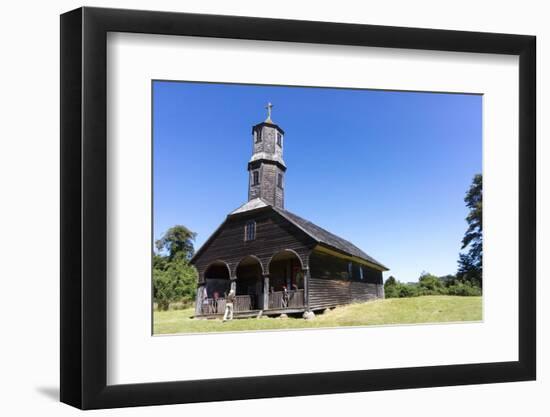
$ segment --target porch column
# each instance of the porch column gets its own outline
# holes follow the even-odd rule
[[[197,290],[195,308],[195,315],[199,315],[202,314],[202,307],[204,295],[204,291],[205,285],[204,283],[198,283]]]
[[[307,312],[308,309],[309,311],[309,287],[310,271],[308,266],[307,266],[303,268],[304,280],[304,306]]]
[[[263,310],[265,310],[269,309],[269,288],[270,290],[269,283],[269,273],[265,273],[264,275],[263,273],[263,289],[264,287],[263,296]]]

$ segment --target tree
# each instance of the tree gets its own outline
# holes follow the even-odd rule
[[[385,298],[394,298],[413,297],[419,295],[418,289],[416,284],[402,283],[398,281],[392,276],[391,276],[385,281],[384,286]]]
[[[444,286],[441,280],[436,276],[426,272],[423,272],[419,278],[418,285],[419,289],[423,295],[431,295],[442,294]]]
[[[165,269],[153,268],[153,297],[158,306],[159,310],[168,310],[170,302],[179,301],[188,302],[193,301],[195,297],[197,271],[183,259],[179,259],[165,264]]]
[[[468,249],[468,252],[459,254],[457,277],[462,282],[468,281],[475,285],[482,286],[482,260],[483,256],[482,239],[482,174],[476,174],[473,179],[472,183],[464,199],[465,203],[469,210],[466,220],[468,224],[468,227],[462,242],[461,250]]]
[[[439,279],[444,286],[447,287],[448,287],[455,284],[457,279],[456,276],[457,275],[447,274],[449,275],[440,276]]]
[[[168,259],[172,260],[177,257],[181,257],[187,260],[191,259],[194,253],[194,240],[197,234],[182,225],[175,225],[166,231],[162,237],[155,242],[157,250],[160,252],[165,251],[168,255]]]
[[[387,286],[389,286],[396,285],[397,281],[393,276],[390,276],[386,281],[384,285]]]
[[[384,286],[385,299],[386,298],[395,298],[398,296],[397,291],[397,285],[398,283],[396,279],[392,276],[391,276],[385,281]]]
[[[153,257],[153,297],[158,306],[159,310],[167,310],[171,302],[179,301],[190,302],[194,300],[196,292],[196,285],[197,271],[189,262],[194,253],[194,247],[193,242],[195,238],[196,234],[184,226],[180,225],[176,225],[167,230],[161,238],[155,242],[157,250]]]

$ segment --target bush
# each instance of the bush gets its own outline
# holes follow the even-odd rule
[[[196,283],[197,273],[195,268],[188,264],[187,260],[180,258],[165,263],[157,262],[153,269],[153,292],[154,302],[156,302],[159,310],[168,310],[171,302],[191,303],[194,300],[196,292]]]
[[[399,283],[398,286],[398,297],[401,298],[411,297],[415,297],[420,295],[418,289],[418,287],[414,284],[403,284]]]
[[[399,298],[412,297],[420,295],[417,286],[414,284],[407,284],[396,282],[395,284],[391,283],[389,285],[385,285],[385,298]]]
[[[435,276],[428,273],[424,273],[420,276],[419,280],[418,285],[420,289],[423,289],[427,291],[436,291],[440,290],[443,286],[443,284],[438,277]]]
[[[472,285],[469,281],[463,282],[465,283],[458,282],[453,285],[449,286],[447,290],[449,295],[468,296],[481,296],[482,292],[480,287]]]
[[[419,277],[418,288],[419,295],[444,295],[448,293],[448,292],[443,281],[438,277],[428,273],[424,273]]]
[[[453,276],[438,277],[428,273],[422,273],[419,279],[418,283],[402,283],[398,281],[392,276],[388,278],[384,284],[385,298],[400,298],[421,296],[428,295],[446,295],[469,296],[480,296],[482,293],[481,289],[476,283],[464,282],[459,282],[455,280]]]
[[[385,298],[397,298],[399,297],[397,289],[397,286],[393,285],[394,286],[390,286],[386,287],[385,285]]]

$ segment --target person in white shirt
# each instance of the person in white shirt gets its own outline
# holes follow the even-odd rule
[[[235,298],[235,294],[234,290],[231,290],[227,296],[226,298],[226,302],[225,311],[223,319],[224,323],[227,320],[232,320],[233,318],[233,305]]]

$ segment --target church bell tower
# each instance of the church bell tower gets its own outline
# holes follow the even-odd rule
[[[265,121],[252,127],[253,153],[248,164],[249,178],[249,182],[248,201],[252,200],[256,198],[260,198],[269,204],[277,208],[284,209],[284,186],[286,167],[283,159],[284,131],[276,124],[272,121],[271,116],[273,105],[269,102],[266,107],[267,111],[267,117]]]

